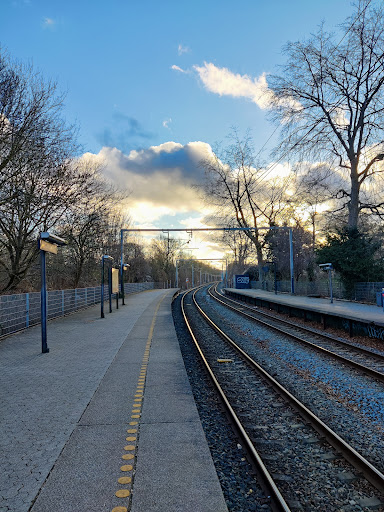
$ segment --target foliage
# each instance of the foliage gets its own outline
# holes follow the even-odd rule
[[[271,263],[273,268],[269,270],[278,272],[278,279],[290,280],[290,260],[289,233],[287,229],[271,229],[266,236],[266,256],[269,263]],[[292,228],[294,277],[297,282],[301,276],[305,276],[309,281],[313,280],[313,272],[314,254],[311,233],[298,223]]]
[[[382,262],[377,259],[376,255],[381,246],[370,237],[363,234],[356,229],[343,228],[336,233],[328,235],[325,244],[316,251],[317,263],[332,263],[335,271],[339,273],[341,279],[344,285],[348,296],[353,297],[354,284],[358,282],[381,281],[384,277]]]

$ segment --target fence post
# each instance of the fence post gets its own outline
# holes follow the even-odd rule
[[[65,314],[65,305],[64,294],[64,290],[62,290],[62,316],[66,315]]]
[[[29,327],[30,317],[30,306],[29,297],[29,293],[26,293],[26,325],[27,329]]]

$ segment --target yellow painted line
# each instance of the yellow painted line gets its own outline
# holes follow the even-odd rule
[[[116,491],[115,495],[118,497],[122,498],[126,498],[126,497],[130,496],[130,491],[125,489],[121,489],[117,491]]]
[[[131,465],[124,465],[120,467],[121,471],[126,472],[131,471],[133,470],[133,466]]]
[[[123,484],[127,484],[132,482],[132,478],[130,477],[121,477],[118,479],[118,483]]]
[[[151,324],[144,353],[135,396],[132,412],[131,419],[140,418],[140,409],[146,376],[150,353],[150,350],[157,314],[161,304],[165,297],[164,295],[157,305],[154,314]],[[115,496],[119,498],[128,498],[131,494],[131,489],[119,489],[115,492]],[[119,484],[132,484],[132,477],[121,477],[117,480]],[[128,512],[128,507],[119,506],[114,508],[113,508],[111,512]],[[134,465],[124,465],[120,467],[121,471],[126,472],[133,471]],[[122,457],[123,460],[135,460],[135,455],[130,453],[125,453]],[[130,444],[124,447],[124,451],[135,451],[137,446]],[[137,441],[137,436],[127,436],[126,441],[132,442]],[[128,429],[125,431],[129,434],[137,433],[137,429]],[[128,423],[132,426],[138,425],[138,421],[131,421]]]

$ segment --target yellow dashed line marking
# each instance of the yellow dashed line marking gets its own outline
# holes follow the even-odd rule
[[[118,483],[123,484],[127,484],[132,482],[132,478],[130,477],[121,477],[118,479]]]
[[[140,410],[142,405],[143,393],[149,360],[150,350],[157,314],[164,296],[157,305],[150,328],[145,348],[140,372],[137,384],[137,388],[134,397],[133,409],[132,410],[131,419],[137,419],[141,417]],[[127,498],[131,496],[131,489],[119,489],[115,492],[115,496],[119,498]],[[132,484],[132,477],[128,476],[118,478],[118,484]],[[113,508],[110,512],[128,512],[128,507],[119,506]],[[134,465],[123,465],[119,469],[124,472],[128,472],[133,471]],[[135,459],[135,455],[130,453],[125,453],[122,457],[123,460],[131,460]],[[137,446],[130,444],[124,447],[124,451],[135,451]],[[136,436],[126,436],[126,441],[134,442],[138,440]],[[133,428],[125,430],[129,434],[136,434],[139,429]],[[138,425],[138,421],[130,421],[129,425],[134,426]]]
[[[130,496],[130,491],[125,489],[121,489],[121,490],[116,491],[115,495],[118,497],[123,498]]]
[[[131,465],[124,465],[120,467],[121,471],[126,472],[131,471],[133,470],[133,466]]]

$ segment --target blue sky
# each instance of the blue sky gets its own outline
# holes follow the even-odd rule
[[[211,144],[224,139],[234,125],[242,132],[251,128],[257,152],[275,128],[266,121],[266,112],[255,99],[254,95],[263,74],[277,72],[284,59],[281,49],[287,41],[308,38],[323,19],[328,29],[336,28],[353,10],[350,0],[270,0],[204,1],[92,0],[0,0],[0,44],[15,58],[33,63],[46,77],[55,79],[67,94],[64,114],[69,122],[75,121],[79,124],[80,141],[85,151],[105,161],[108,175],[117,183],[130,188],[134,221],[146,226],[183,225],[193,219],[200,223],[202,211],[197,198],[186,189],[199,178],[199,170],[194,177],[193,166]],[[174,196],[185,197],[185,204],[180,209]],[[167,192],[162,200],[159,190],[162,186]]]

